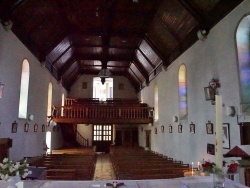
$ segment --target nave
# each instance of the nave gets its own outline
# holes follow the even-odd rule
[[[27,179],[64,180],[123,180],[130,179],[128,180],[137,179],[165,179],[183,177],[185,172],[190,170],[189,164],[183,164],[182,161],[177,161],[162,155],[160,155],[151,151],[145,150],[139,147],[114,147],[116,146],[110,148],[110,153],[95,152],[92,147],[79,149],[67,149],[53,150],[51,154],[44,155],[42,158],[27,159],[30,161],[30,167],[34,172]],[[40,168],[45,169],[42,176],[36,173]]]
[[[97,155],[96,165],[94,175],[93,180],[112,180],[116,179],[112,165],[109,154],[103,153],[101,153]]]
[[[168,158],[168,163],[166,163],[161,159],[166,159],[166,157],[150,151],[146,151],[138,147],[114,147],[110,149],[110,153],[98,153],[91,150],[93,148],[83,149],[69,149],[55,150],[50,154],[43,157],[43,164],[48,163],[55,156],[54,164],[47,168],[47,172],[48,172],[52,166],[59,168],[61,164],[61,169],[54,169],[54,174],[50,174],[50,178],[48,178],[48,173],[45,173],[45,176],[31,179],[22,181],[17,183],[18,187],[22,187],[59,188],[73,187],[74,188],[107,187],[115,187],[114,184],[121,184],[119,187],[148,188],[162,187],[181,188],[189,188],[202,187],[207,188],[213,186],[213,176],[209,176],[185,175],[183,173],[191,169],[187,168],[180,168],[179,161],[172,160]],[[71,174],[66,172],[75,170],[69,169],[79,162],[79,157],[87,159],[84,157],[88,156],[88,162],[84,164],[82,169],[87,169],[87,164],[90,163],[89,156],[94,156],[95,162],[94,164],[95,168],[93,175],[93,179],[87,179],[81,171],[76,171],[75,177]],[[247,188],[245,186],[226,178],[225,181],[225,187],[232,187]],[[166,172],[167,167],[169,169],[168,174],[157,174],[157,172]],[[2,181],[0,181],[0,188],[6,184]],[[174,168],[178,173],[175,175],[169,173],[174,172]],[[151,168],[161,167],[163,169],[153,169]],[[147,163],[143,163],[146,159]],[[157,161],[158,165],[154,164]],[[37,173],[32,173],[33,176]],[[65,156],[68,159],[64,159]],[[167,166],[164,169],[163,166]],[[81,173],[82,177],[79,176]],[[126,169],[129,171],[124,171]]]

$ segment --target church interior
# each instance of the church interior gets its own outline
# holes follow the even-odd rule
[[[242,0],[124,0],[1,0],[0,6],[0,162],[7,158],[13,161],[28,162],[32,173],[22,179],[22,183],[28,182],[24,187],[65,187],[68,182],[82,182],[81,187],[95,187],[92,182],[99,181],[99,188],[104,181],[106,187],[162,187],[163,182],[170,187],[199,187],[197,182],[202,182],[210,187],[210,181],[216,173],[215,168],[207,176],[206,165],[212,164],[226,172],[223,186],[240,187],[250,187],[250,0]],[[0,188],[6,185],[4,181],[0,180]],[[0,178],[2,171],[0,163]]]

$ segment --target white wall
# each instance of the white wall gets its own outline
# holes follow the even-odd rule
[[[184,163],[188,163],[202,161],[203,159],[208,160],[215,161],[215,156],[207,154],[207,143],[215,144],[215,134],[211,135],[206,133],[206,122],[211,121],[214,125],[215,131],[215,106],[205,99],[203,88],[208,86],[209,81],[214,77],[220,79],[221,87],[219,92],[222,97],[223,103],[227,106],[235,106],[238,114],[240,114],[239,86],[238,82],[237,63],[235,37],[235,33],[237,26],[244,14],[250,13],[250,1],[245,1],[233,11],[212,29],[205,41],[198,41],[169,66],[166,70],[162,70],[158,77],[151,82],[149,86],[143,89],[142,93],[144,102],[154,106],[154,85],[158,83],[159,93],[159,122],[152,127],[144,124],[144,129],[151,129],[152,150],[166,155],[175,159],[184,161]],[[178,133],[177,129],[178,123],[172,123],[172,116],[179,116],[178,97],[178,71],[181,64],[185,64],[187,69],[188,114],[187,119],[181,121],[183,128],[183,133]],[[236,145],[240,145],[240,138],[239,127],[237,124],[237,117],[232,117],[226,116],[223,112],[223,123],[230,123],[230,139],[232,148]],[[140,146],[145,146],[145,132],[139,131]],[[195,134],[190,134],[189,129],[189,125],[192,121],[196,127]],[[168,127],[171,123],[173,127],[173,133],[168,133]],[[165,125],[165,133],[160,133],[160,126]],[[158,130],[158,134],[153,133],[156,126]],[[223,149],[223,153],[229,152],[229,149]]]
[[[47,128],[45,132],[42,132],[42,124],[46,125],[48,86],[49,82],[52,82],[53,88],[53,105],[61,105],[61,96],[64,92],[66,97],[67,92],[63,89],[44,67],[40,66],[39,62],[29,51],[16,37],[11,31],[5,31],[0,24],[0,82],[6,85],[5,86],[3,96],[0,100],[0,138],[4,138],[8,137],[13,139],[13,145],[10,151],[10,159],[17,160],[27,157],[37,156],[43,154],[43,142],[45,138],[46,131],[51,129],[51,126]],[[29,61],[30,69],[30,79],[28,105],[27,112],[34,115],[34,121],[29,122],[30,127],[28,132],[24,132],[24,125],[27,120],[18,118],[19,97],[20,89],[20,83],[22,63],[25,58]],[[61,147],[61,132],[52,132],[52,149]],[[18,124],[18,128],[17,133],[11,133],[11,125],[15,120]],[[33,127],[36,122],[38,125],[38,132],[35,132]]]

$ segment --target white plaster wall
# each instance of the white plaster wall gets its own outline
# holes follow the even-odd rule
[[[17,160],[27,157],[37,156],[43,154],[43,142],[45,138],[46,131],[51,129],[51,125],[44,133],[41,129],[43,123],[46,125],[48,86],[49,82],[52,82],[53,88],[53,105],[61,105],[61,97],[62,93],[68,94],[67,93],[48,72],[44,67],[40,66],[39,62],[29,51],[16,37],[11,31],[5,31],[0,25],[0,82],[6,85],[5,86],[3,96],[0,100],[0,138],[4,138],[8,137],[13,139],[13,145],[10,151],[10,159]],[[22,63],[25,58],[29,61],[30,69],[29,96],[27,114],[34,114],[34,121],[29,122],[30,125],[29,132],[24,132],[24,125],[26,121],[25,119],[18,119],[18,113],[20,86]],[[52,132],[52,149],[60,148],[62,143],[61,138],[61,132]],[[11,133],[11,126],[13,121],[18,122],[18,128],[17,133]],[[33,127],[36,122],[38,125],[38,132],[35,132]]]
[[[80,76],[78,80],[74,83],[69,94],[69,97],[76,98],[92,98],[93,96],[93,78],[97,76],[91,75],[82,75],[84,76]],[[113,97],[116,98],[138,98],[136,93],[129,81],[124,77],[120,76],[111,76],[112,79],[113,77]],[[118,89],[119,83],[123,83],[124,85],[124,90],[120,90]],[[82,89],[82,82],[87,82],[87,89]]]
[[[92,146],[92,139],[93,127],[92,125],[86,126],[86,124],[77,124],[77,131],[84,137],[82,138],[88,139],[89,143],[89,146]]]
[[[237,26],[244,14],[250,13],[250,1],[245,1],[233,11],[212,29],[209,34],[207,40],[203,41],[198,41],[170,65],[167,69],[162,71],[157,78],[152,81],[149,86],[143,89],[142,93],[144,102],[149,104],[150,106],[154,106],[154,85],[158,83],[159,93],[159,121],[152,127],[143,124],[144,129],[151,129],[152,150],[164,154],[177,160],[181,160],[187,163],[195,162],[196,165],[198,161],[210,159],[211,161],[215,161],[215,156],[207,154],[207,143],[215,144],[215,134],[206,134],[206,124],[209,120],[215,125],[215,106],[208,101],[205,101],[204,91],[204,87],[208,86],[209,81],[214,77],[219,79],[221,84],[220,92],[223,102],[226,106],[235,106],[238,114],[240,114],[239,86],[238,82],[237,61],[235,39],[235,34]],[[188,118],[180,121],[183,126],[183,133],[178,133],[177,127],[179,122],[173,124],[172,119],[173,116],[179,116],[178,97],[178,71],[181,64],[185,64],[187,69],[188,111]],[[230,133],[231,149],[236,145],[240,145],[240,138],[239,127],[237,124],[237,117],[232,117],[226,116],[223,112],[223,123],[230,123]],[[145,147],[145,132],[139,131],[139,144]],[[192,121],[196,127],[195,134],[190,134],[189,129],[189,125]],[[173,127],[173,133],[168,133],[168,127],[171,123]],[[160,129],[161,124],[165,126],[165,132],[161,134]],[[158,130],[158,134],[153,133],[156,126]],[[223,149],[223,153],[229,152],[229,149]]]

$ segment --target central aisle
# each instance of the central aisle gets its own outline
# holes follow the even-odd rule
[[[113,168],[111,162],[109,154],[103,153],[98,155],[97,156],[97,160],[95,170],[94,176],[93,180],[112,180],[116,179],[115,176]]]

